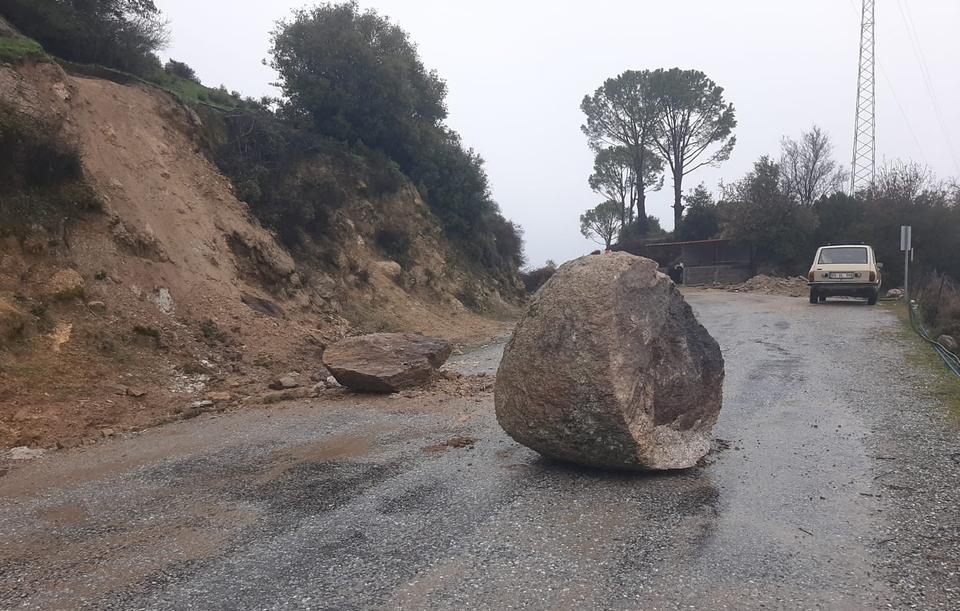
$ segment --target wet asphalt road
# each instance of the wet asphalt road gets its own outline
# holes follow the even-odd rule
[[[429,393],[397,398],[342,397],[263,410],[251,409],[171,425],[91,448],[61,452],[10,469],[0,483],[0,608],[234,609],[239,608],[796,608],[957,607],[960,596],[958,545],[957,431],[952,419],[931,397],[930,374],[917,372],[910,356],[919,349],[889,310],[846,303],[811,306],[800,299],[708,292],[689,295],[701,320],[720,342],[726,361],[725,405],[716,431],[715,451],[700,468],[673,474],[637,475],[593,471],[550,462],[511,441],[495,424],[490,391],[465,397]],[[455,357],[452,366],[470,374],[495,370],[501,347],[495,344]],[[472,449],[437,446],[457,434],[477,439]]]

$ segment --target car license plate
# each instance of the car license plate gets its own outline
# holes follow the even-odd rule
[[[854,279],[854,273],[843,273],[835,272],[830,274],[830,279]]]

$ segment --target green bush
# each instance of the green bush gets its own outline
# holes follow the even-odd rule
[[[195,72],[188,64],[171,59],[164,65],[164,72],[179,78],[193,81],[198,83],[200,82]]]
[[[21,32],[40,43],[49,53],[73,62],[102,65],[145,77],[153,75],[162,69],[155,53],[167,43],[166,25],[152,0],[0,0],[0,14]]]
[[[58,226],[64,219],[71,220],[81,214],[101,209],[101,203],[95,193],[85,182],[80,154],[76,148],[62,138],[60,125],[36,120],[5,104],[0,104],[0,226],[17,234],[32,225],[41,224],[50,228]]]
[[[925,322],[930,328],[931,333],[934,338],[942,334],[949,335],[960,341],[960,283],[945,275],[934,272],[921,279],[917,284],[919,288],[915,292],[911,291],[920,305],[921,313]]]
[[[557,271],[557,265],[552,261],[547,261],[546,265],[542,267],[523,271],[520,273],[520,277],[528,294],[533,294],[543,286]]]
[[[41,45],[32,40],[24,38],[18,38],[0,37],[0,63],[18,64],[30,59],[40,59],[45,57],[45,53]]]
[[[481,157],[463,145],[458,134],[444,126],[446,85],[436,73],[425,68],[408,33],[374,11],[361,11],[355,1],[339,4],[324,4],[310,10],[297,11],[290,22],[282,23],[273,34],[272,65],[279,73],[284,97],[279,110],[288,123],[353,146],[380,151],[414,182],[464,260],[511,286],[523,259],[521,231],[504,218],[492,198]]]
[[[647,215],[647,222],[645,228],[638,220],[631,223],[629,223],[620,230],[618,242],[614,249],[633,253],[640,252],[645,243],[665,239],[668,235],[662,227],[658,218],[652,215]]]
[[[410,262],[410,253],[412,246],[412,241],[410,236],[403,230],[390,228],[378,231],[375,237],[375,241],[379,249],[390,258],[404,266],[408,266]]]
[[[357,187],[358,194],[373,198],[398,191],[404,178],[394,163],[382,153],[336,141],[292,126],[261,106],[260,110],[207,115],[205,125],[219,124],[208,136],[213,140],[213,157],[220,170],[231,179],[237,190],[238,197],[249,204],[253,213],[265,224],[276,230],[285,244],[291,247],[301,246],[304,236],[326,241],[338,238],[330,233],[330,214],[346,203],[353,193],[346,191],[345,185],[353,186],[359,179],[365,187]]]
[[[678,241],[690,241],[705,240],[716,237],[720,233],[719,221],[716,204],[712,196],[705,186],[701,184],[690,194],[685,196],[686,206],[685,212],[681,222],[674,230],[674,239]]]
[[[340,140],[382,149],[405,167],[420,154],[416,142],[423,125],[438,126],[446,116],[445,101],[446,85],[438,76],[424,67],[414,45],[405,31],[372,10],[361,11],[355,1],[339,4],[323,4],[314,8],[296,11],[290,21],[282,24],[273,32],[272,67],[279,72],[287,112],[292,116],[306,117],[316,131]]]

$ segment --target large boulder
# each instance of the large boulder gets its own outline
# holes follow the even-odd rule
[[[496,419],[512,438],[546,456],[596,467],[660,470],[690,468],[709,451],[712,431],[722,403],[723,361],[718,344],[700,324],[670,278],[658,272],[656,262],[624,253],[585,257],[562,266],[534,297],[505,349],[495,384]]]
[[[452,352],[452,345],[442,340],[411,333],[378,333],[345,339],[325,351],[323,361],[338,383],[349,388],[360,391],[390,393],[427,384],[435,378],[439,367],[443,365]]]

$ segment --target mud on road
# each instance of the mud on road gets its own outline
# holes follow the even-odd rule
[[[959,602],[960,450],[955,420],[931,398],[931,374],[918,368],[911,355],[921,348],[903,332],[893,312],[849,303],[810,306],[798,298],[694,292],[688,299],[723,348],[727,364],[726,394],[713,453],[697,469],[675,474],[638,475],[593,471],[547,461],[511,441],[496,424],[489,384],[470,397],[441,392],[379,398],[349,395],[333,400],[205,417],[12,467],[0,480],[0,608],[287,608],[450,607],[759,608],[869,608],[890,605],[956,608]],[[494,372],[500,347],[490,345],[455,358],[451,366],[470,374]]]

